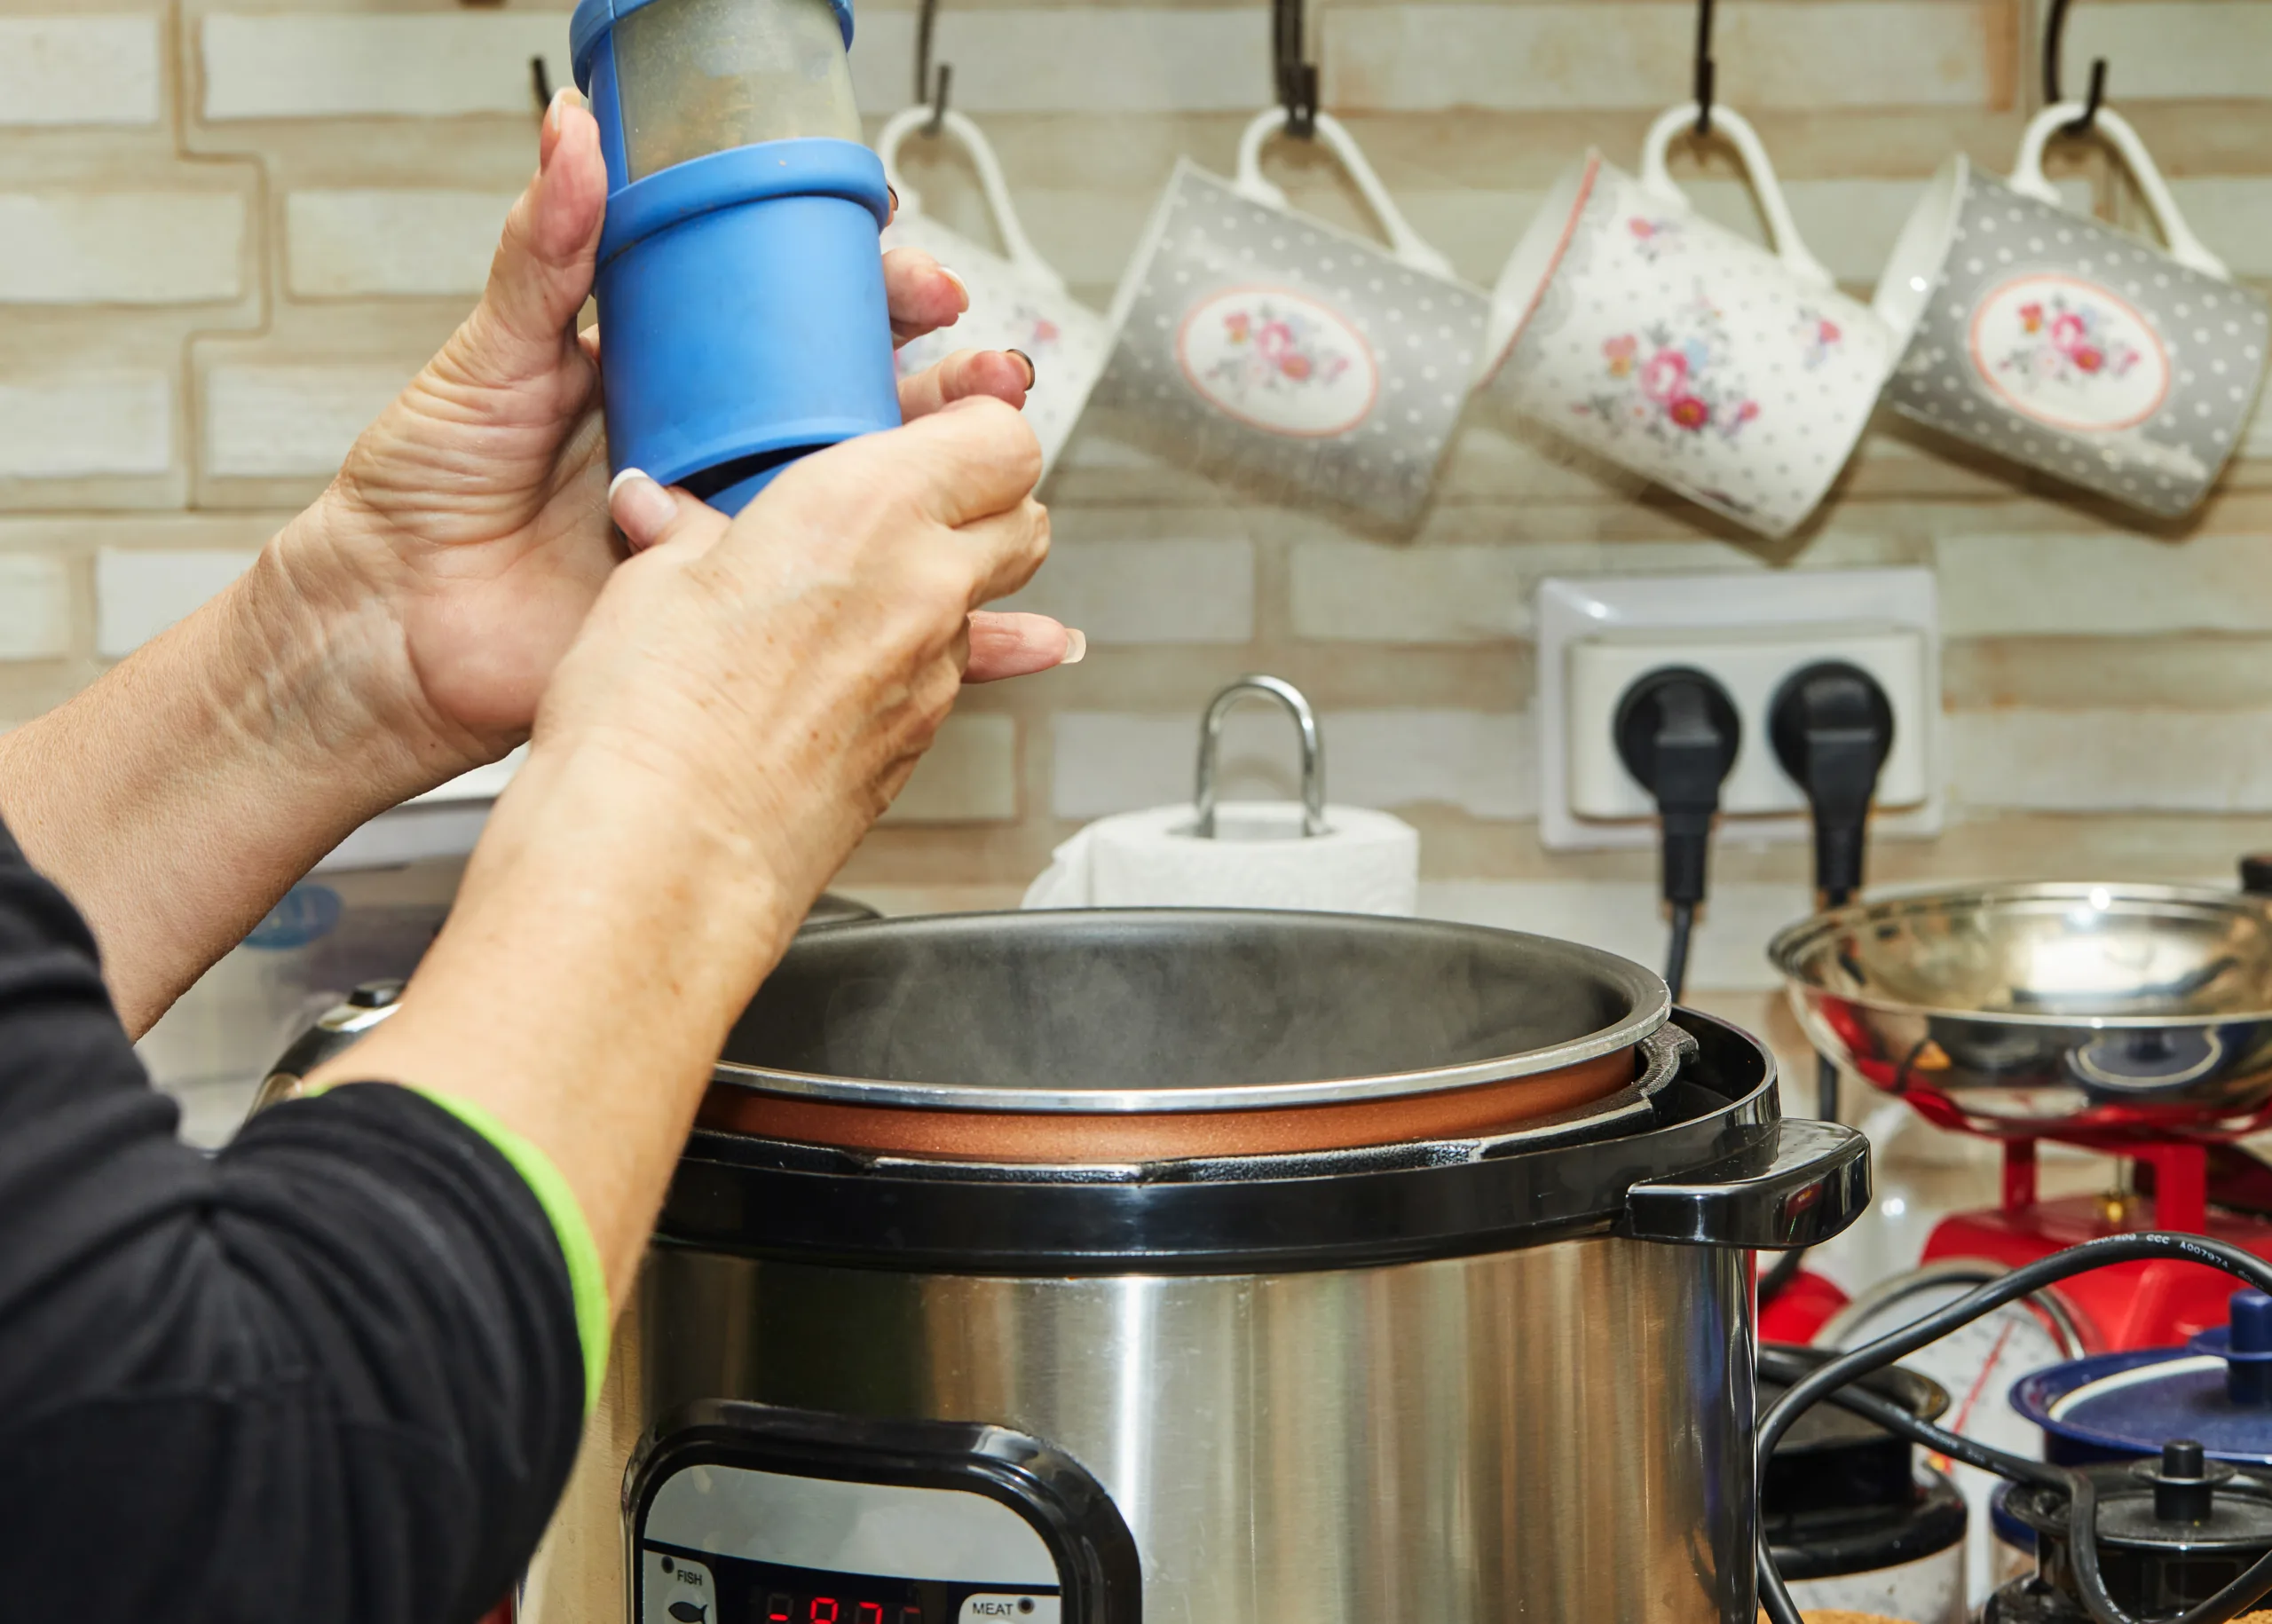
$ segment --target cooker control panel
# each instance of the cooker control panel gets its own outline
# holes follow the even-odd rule
[[[1038,1439],[1002,1428],[933,1422],[872,1422],[733,1400],[692,1405],[659,1427],[635,1458],[629,1499],[634,1624],[1140,1624],[1140,1581],[1134,1542],[1105,1488],[1066,1455]]]
[[[640,1535],[638,1624],[1061,1624],[1062,1587],[1056,1560],[1044,1539],[1017,1511],[995,1500],[967,1491],[819,1478],[714,1463],[687,1466],[665,1481],[649,1507]]]

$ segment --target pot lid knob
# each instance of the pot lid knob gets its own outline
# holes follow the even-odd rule
[[[2158,1464],[2136,1467],[2136,1474],[2153,1484],[2154,1516],[2157,1521],[2198,1525],[2207,1523],[2213,1515],[2216,1485],[2233,1477],[2232,1468],[2210,1463],[2201,1442],[2179,1439],[2164,1443]]]
[[[2228,1396],[2236,1404],[2256,1407],[2272,1406],[2272,1296],[2251,1289],[2235,1292],[2229,1303],[2229,1340],[2226,1349]]]

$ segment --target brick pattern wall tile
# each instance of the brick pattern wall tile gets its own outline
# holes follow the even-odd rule
[[[1367,110],[1656,108],[1686,99],[1692,88],[1693,11],[1682,5],[1586,0],[1582,4],[1487,5],[1418,4],[1334,8],[1324,16],[1325,99],[1331,105]],[[1731,105],[1755,110],[1987,106],[1995,89],[1987,45],[2000,6],[1908,0],[1829,0],[1801,6],[1733,4],[1719,9],[1714,51],[1723,78],[1717,92]],[[1825,71],[1826,63],[1868,62],[1868,72]]]
[[[54,479],[98,476],[163,474],[173,465],[175,384],[171,375],[155,371],[105,368],[65,374],[45,373],[12,376],[0,371],[0,478]]]
[[[1046,565],[1033,583],[1001,607],[1051,614],[1084,631],[1096,643],[1245,643],[1254,636],[1255,559],[1251,545],[1240,541],[1164,540],[1140,542],[1057,541]]]
[[[59,0],[55,14],[0,17],[0,126],[138,126],[156,124],[161,115],[163,77],[161,64],[161,18],[156,11],[106,15],[75,15]]]
[[[1935,561],[1942,588],[1944,627],[1948,635],[2142,635],[2187,631],[2258,632],[2272,630],[2272,535],[2210,535],[2174,543],[2122,534],[1972,534],[1943,536],[1935,545]]]
[[[2089,63],[2096,55],[2121,64],[2125,100],[2262,98],[2272,93],[2262,67],[2272,57],[2272,9],[2244,0],[2118,0],[2115,3],[2073,8],[2063,42],[2063,85],[2087,85]]]
[[[531,112],[530,59],[540,54],[556,63],[555,83],[566,83],[568,10],[470,12],[296,14],[288,12],[209,15],[200,29],[204,67],[203,116],[208,122],[367,116],[410,117]]]
[[[2160,812],[2251,814],[2272,813],[2272,711],[2016,710],[1956,713],[1951,719],[1954,793],[1971,807],[2056,812]]]
[[[0,192],[0,304],[163,304],[233,301],[245,292],[242,262],[248,223],[245,199],[230,192]]]
[[[1116,7],[943,11],[935,26],[935,59],[954,63],[953,101],[970,113],[1254,112],[1269,81],[1267,12],[1235,8],[1182,9]],[[905,105],[912,68],[914,16],[911,11],[864,12],[852,62],[856,94],[863,108],[885,111]]]
[[[1012,716],[983,713],[961,713],[950,716],[883,820],[891,824],[1014,823],[1019,816],[1017,723]]]
[[[364,428],[391,401],[416,370],[417,361],[399,363],[227,363],[212,366],[204,380],[204,467],[213,475],[244,477],[327,477],[335,469]]]
[[[375,296],[477,296],[484,287],[504,219],[516,198],[512,193],[409,188],[295,191],[286,200],[288,288],[296,297],[319,299]]]
[[[1434,804],[1454,807],[1484,819],[1518,819],[1535,814],[1534,746],[1526,713],[1384,708],[1328,713],[1320,717],[1328,798],[1337,803],[1393,808]],[[1193,795],[1196,724],[1190,715],[1061,712],[1054,719],[1051,808],[1059,818],[1086,818],[1187,800]],[[1219,766],[1219,791],[1226,799],[1292,799],[1299,793],[1298,749],[1287,720],[1258,708],[1235,712],[1227,723]]]
[[[61,658],[71,651],[72,600],[69,568],[67,559],[52,555],[0,553],[0,661]]]
[[[257,553],[201,549],[164,551],[103,548],[96,557],[97,651],[103,658],[121,658],[202,604],[248,569]]]

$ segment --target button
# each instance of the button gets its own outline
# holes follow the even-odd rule
[[[960,1608],[958,1624],[1059,1624],[1061,1607],[1060,1597],[1012,1593],[980,1593],[966,1597]]]
[[[402,980],[375,980],[359,984],[349,995],[347,1002],[351,1008],[381,1008],[391,1006],[399,999],[405,985]]]

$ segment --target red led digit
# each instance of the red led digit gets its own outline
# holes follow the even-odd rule
[[[788,1624],[791,1617],[792,1597],[785,1593],[772,1593],[768,1596],[766,1615],[769,1624]]]
[[[883,1624],[883,1608],[881,1604],[872,1601],[862,1601],[856,1604],[856,1624]]]
[[[911,1604],[903,1605],[901,1612],[901,1624],[922,1624],[923,1615],[919,1606]]]
[[[809,1610],[809,1624],[837,1624],[839,1614],[838,1604],[834,1598],[816,1596],[811,1602]]]

